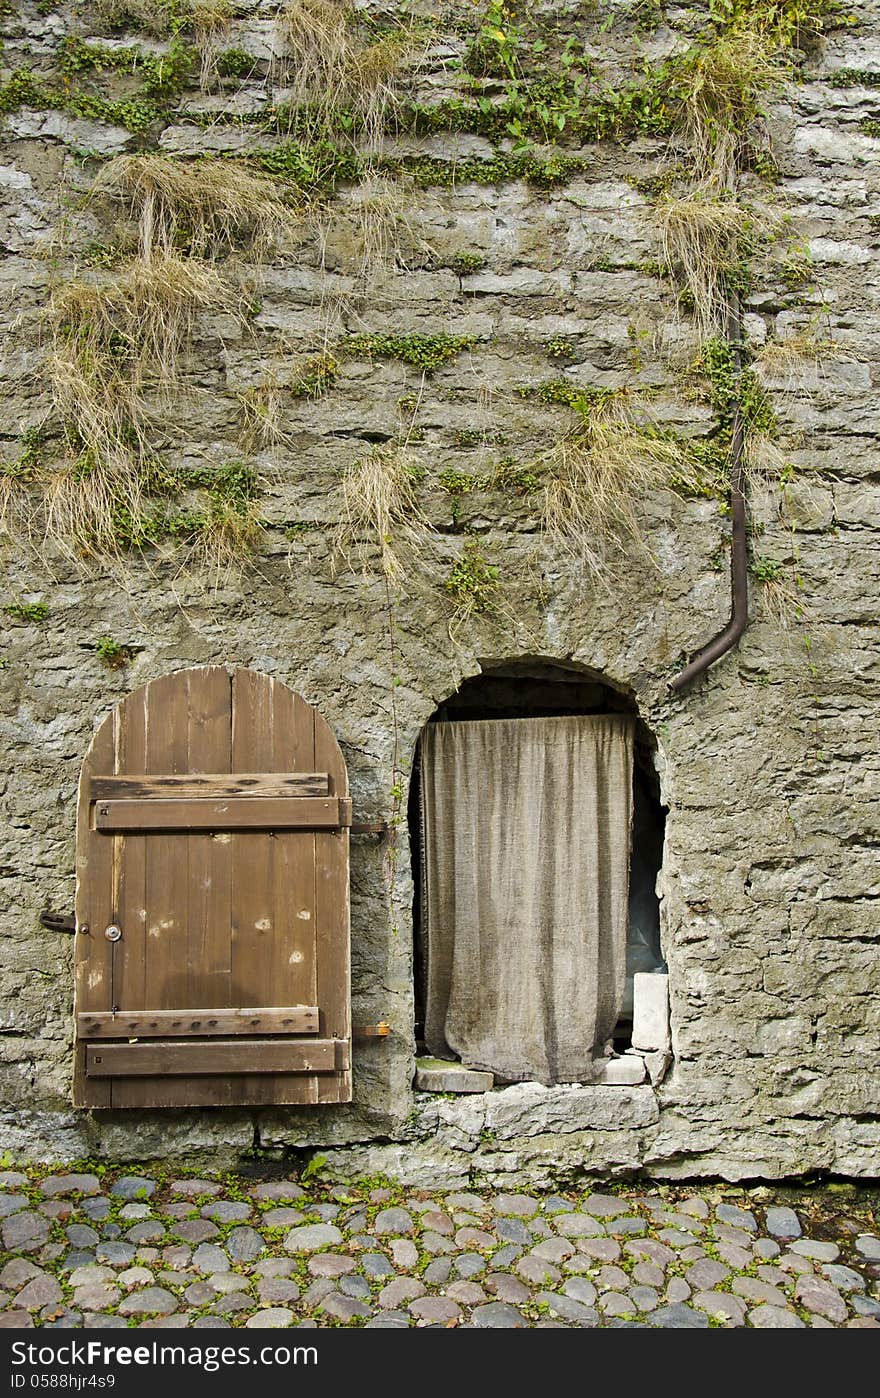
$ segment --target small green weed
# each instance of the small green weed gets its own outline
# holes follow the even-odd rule
[[[24,623],[38,624],[46,620],[49,615],[49,606],[45,603],[12,603],[4,606],[3,611],[14,620]]]

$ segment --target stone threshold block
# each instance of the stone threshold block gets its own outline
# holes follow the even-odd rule
[[[633,976],[633,1013],[632,1048],[638,1052],[651,1052],[668,1053],[670,1046],[669,1001],[668,978],[666,974],[639,972]]]
[[[636,1052],[628,1052],[622,1056],[597,1061],[598,1075],[596,1081],[600,1085],[619,1086],[635,1086],[644,1082],[646,1077],[645,1060]]]
[[[492,1089],[494,1084],[494,1075],[490,1072],[468,1067],[460,1063],[434,1058],[418,1058],[416,1062],[415,1086],[417,1090],[431,1092],[474,1093],[486,1092]]]

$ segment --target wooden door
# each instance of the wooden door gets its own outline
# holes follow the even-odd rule
[[[350,1051],[349,846],[350,805],[346,766],[335,737],[319,713],[282,682],[249,670],[208,667],[169,673],[127,696],[99,727],[83,765],[78,805],[75,976],[75,1105],[95,1108],[343,1102],[351,1100]]]

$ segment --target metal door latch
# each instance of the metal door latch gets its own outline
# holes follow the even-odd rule
[[[45,909],[40,914],[39,920],[41,925],[48,930],[56,932],[73,934],[76,930],[76,924],[74,915],[64,915]]]

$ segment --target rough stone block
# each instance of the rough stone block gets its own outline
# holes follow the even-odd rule
[[[494,1077],[492,1073],[481,1070],[468,1068],[464,1065],[435,1058],[421,1058],[416,1061],[416,1072],[415,1085],[417,1090],[431,1092],[475,1093],[491,1090],[494,1084]]]
[[[636,1050],[667,1052],[670,1047],[668,975],[638,972],[633,976],[633,1022],[632,1045]]]
[[[644,1052],[643,1057],[651,1084],[654,1088],[662,1083],[672,1062],[672,1053],[662,1051]]]
[[[645,1081],[646,1071],[644,1058],[637,1054],[629,1054],[620,1057],[603,1060],[598,1081],[605,1085],[614,1085],[635,1086]]]

